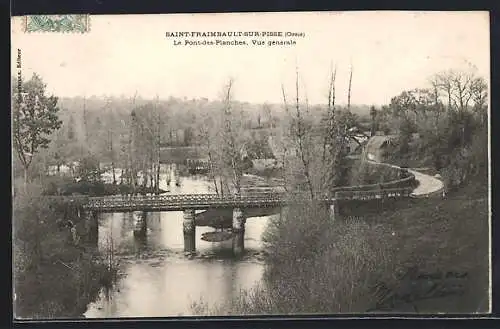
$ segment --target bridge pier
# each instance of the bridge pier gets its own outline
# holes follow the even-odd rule
[[[134,213],[133,216],[137,216],[138,218],[136,221],[134,229],[134,236],[144,238],[147,234],[147,213],[146,211],[142,211],[139,213]]]
[[[192,209],[187,209],[183,211],[183,223],[184,245],[184,249],[185,253],[192,254],[196,252],[196,232],[195,215],[195,211]]]
[[[339,218],[339,214],[340,216],[338,202],[336,199],[332,201],[329,206],[329,215],[330,219],[332,222]]]
[[[87,237],[86,239],[88,243],[92,246],[97,247],[98,245],[98,213],[95,211],[86,211],[85,214],[85,219],[87,222]]]
[[[241,209],[239,208],[234,208],[233,211],[232,227],[233,237],[233,242],[232,246],[233,252],[235,256],[241,256],[244,250],[244,241],[245,225],[246,219]]]
[[[280,222],[284,221],[287,217],[289,212],[289,207],[287,206],[282,206],[281,208],[280,206],[280,211],[279,216]]]

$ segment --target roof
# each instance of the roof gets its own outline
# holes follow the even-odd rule
[[[372,153],[379,149],[383,146],[385,142],[393,140],[397,138],[397,136],[395,135],[386,135],[384,136],[374,136],[369,139],[366,148],[368,152]]]

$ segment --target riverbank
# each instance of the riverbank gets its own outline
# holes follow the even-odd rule
[[[383,312],[396,313],[406,312],[433,313],[480,313],[488,311],[489,238],[487,181],[482,177],[477,177],[467,185],[450,193],[446,198],[412,199],[404,200],[396,206],[379,212],[368,212],[358,211],[356,215],[350,214],[333,223],[312,206],[305,208],[291,207],[284,218],[271,223],[264,237],[266,242],[265,250],[267,267],[263,284],[243,292],[227,304],[211,304],[200,300],[193,303],[192,311],[198,315],[243,315],[262,314]]]
[[[13,214],[13,253],[14,275],[14,314],[16,318],[24,319],[71,318],[82,317],[88,304],[97,298],[100,290],[103,286],[109,286],[111,278],[116,268],[109,266],[107,259],[88,243],[84,225],[79,223],[79,219],[71,210],[69,205],[54,204],[49,200],[41,195],[42,187],[28,184],[27,193],[19,193],[14,197]],[[76,230],[65,224],[69,222],[74,223]]]
[[[117,184],[102,182],[98,182],[76,181],[71,178],[57,177],[52,177],[44,184],[45,187],[42,193],[45,195],[53,195],[68,196],[77,194],[80,195],[99,196],[133,194],[131,193],[140,194],[156,194],[154,193],[162,194],[168,192],[167,190],[159,189],[157,190],[152,187],[134,186],[126,184]]]

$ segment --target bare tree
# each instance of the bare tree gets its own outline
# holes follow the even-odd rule
[[[321,176],[317,179],[320,183],[320,191],[324,194],[329,194],[332,189],[342,183],[344,176],[345,159],[347,155],[347,142],[349,139],[348,130],[353,121],[351,112],[349,111],[352,80],[352,69],[350,74],[348,94],[348,109],[345,111],[338,110],[335,106],[336,90],[335,86],[337,66],[331,72],[329,85],[327,109],[323,121],[323,125],[321,130],[323,138],[323,146],[321,159],[321,164],[316,166],[320,168]]]
[[[477,76],[477,70],[475,67],[471,67],[465,70],[451,70],[440,72],[430,78],[430,82],[435,91],[436,98],[442,95],[446,99],[449,110],[464,111],[474,107],[477,103],[484,104],[487,86],[483,78]]]
[[[291,121],[289,133],[290,133],[290,137],[293,141],[295,145],[296,155],[299,159],[301,170],[297,173],[291,173],[294,174],[303,174],[311,200],[315,198],[315,191],[311,174],[311,160],[310,155],[312,145],[309,143],[310,133],[309,125],[305,121],[302,111],[299,93],[299,75],[298,68],[296,68],[295,85],[295,111],[293,115],[289,109],[286,94],[282,85],[283,100],[286,113],[290,115],[292,119]]]
[[[242,142],[242,136],[243,132],[241,128],[241,115],[239,119],[237,119],[237,113],[233,110],[232,91],[234,80],[230,78],[224,90],[223,109],[223,119],[224,123],[222,137],[222,151],[223,159],[222,163],[223,167],[222,173],[226,173],[226,186],[230,180],[232,185],[238,195],[241,191],[241,181],[243,174],[243,162],[242,160],[244,144]]]
[[[216,160],[214,154],[215,153],[213,140],[214,138],[213,134],[211,134],[210,128],[213,128],[214,123],[211,117],[207,116],[203,122],[199,126],[198,131],[199,141],[206,149],[208,155],[209,169],[208,174],[213,183],[216,194],[219,194],[219,188],[217,184],[217,178],[216,180],[217,170],[217,165]]]
[[[156,194],[159,194],[160,171],[160,152],[161,136],[160,138],[162,124],[161,117],[161,113],[159,109],[158,108],[158,94],[156,97],[156,106],[155,108],[157,112],[157,118],[156,145],[156,175],[155,188]]]
[[[351,102],[351,94],[352,80],[353,70],[352,65],[351,65],[349,81],[348,92],[348,96],[347,109],[350,110]]]
[[[329,84],[328,98],[327,115],[326,130],[324,136],[323,150],[322,161],[325,162],[327,154],[327,147],[332,144],[335,139],[335,86],[337,67],[335,64],[335,69],[331,71],[330,83]]]

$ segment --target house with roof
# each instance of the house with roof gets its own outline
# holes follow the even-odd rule
[[[382,136],[376,135],[371,138],[367,143],[365,147],[366,156],[368,160],[376,161],[379,162],[383,162],[384,155],[388,146],[393,145],[397,141],[398,135],[386,135]]]

